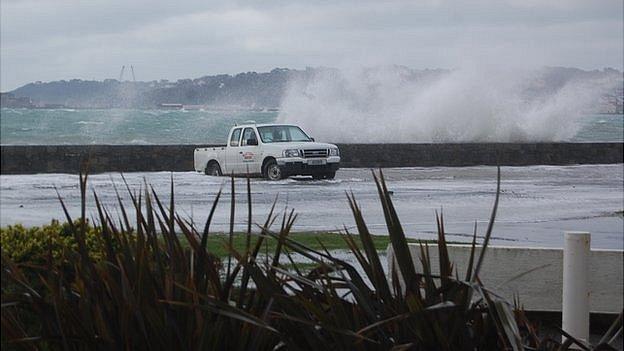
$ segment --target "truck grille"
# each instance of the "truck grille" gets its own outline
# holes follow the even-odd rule
[[[303,157],[306,158],[326,158],[328,155],[328,150],[326,149],[304,149],[303,152]]]

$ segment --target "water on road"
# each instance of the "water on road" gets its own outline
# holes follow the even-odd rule
[[[593,247],[622,249],[624,245],[623,220],[620,211],[624,208],[623,165],[605,165],[502,167],[501,199],[494,231],[494,244],[509,245],[562,247],[563,232],[567,230],[591,231]],[[484,166],[453,168],[403,168],[385,169],[384,174],[405,231],[410,237],[435,238],[435,211],[442,212],[449,241],[470,241],[476,221],[479,236],[485,232],[495,196],[496,182],[496,168]],[[321,181],[288,179],[276,182],[254,179],[251,183],[254,223],[263,223],[275,198],[279,212],[293,207],[298,215],[294,231],[312,231],[354,229],[354,223],[346,197],[346,192],[353,192],[362,209],[371,232],[378,234],[387,233],[380,204],[371,171],[366,169],[340,169],[335,180]],[[73,216],[79,216],[78,176],[65,174],[39,174],[35,175],[0,175],[0,225],[5,226],[11,224],[39,225],[64,217],[55,190],[56,186]],[[229,179],[188,172],[177,173],[158,172],[154,173],[128,173],[124,175],[132,189],[138,191],[147,183],[168,203],[171,176],[174,182],[176,210],[202,227],[219,188],[223,188],[224,195],[217,208],[213,228],[218,231],[228,231],[231,193]],[[129,196],[118,173],[90,175],[89,184],[113,214],[118,213],[114,185],[118,188],[126,205],[130,206]],[[236,215],[236,230],[245,230],[247,214],[245,179],[235,179]],[[90,196],[87,211],[95,218],[95,206]]]

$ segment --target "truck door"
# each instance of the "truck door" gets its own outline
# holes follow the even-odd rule
[[[242,128],[235,128],[232,132],[226,148],[225,156],[226,160],[224,169],[222,166],[223,175],[227,174],[228,175],[232,173],[238,173],[238,163],[240,163],[240,140]]]
[[[244,174],[248,172],[251,174],[257,173],[261,173],[260,166],[261,158],[261,154],[257,135],[254,128],[248,127],[244,129],[239,149],[239,157],[240,162],[236,166],[241,168],[239,168],[237,173]]]

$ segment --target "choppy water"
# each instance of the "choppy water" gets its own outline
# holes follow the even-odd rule
[[[54,110],[2,109],[0,120],[0,143],[7,144],[172,144],[222,143],[233,124],[253,120],[259,123],[268,123],[276,120],[277,112],[227,111],[175,110],[128,110],[118,109],[96,110],[60,109]]]
[[[592,232],[592,246],[598,248],[624,248],[623,218],[615,213],[624,209],[624,166],[613,165],[503,167],[500,204],[494,232],[494,243],[501,245],[544,246],[561,247],[565,230],[579,230]],[[435,212],[442,209],[449,241],[470,241],[475,220],[482,235],[485,230],[494,199],[496,168],[483,166],[454,168],[397,168],[384,170],[389,189],[393,191],[393,200],[405,230],[412,237],[435,239]],[[361,207],[370,230],[379,234],[387,233],[375,186],[369,169],[340,169],[333,181],[304,181],[291,179],[275,182],[252,180],[253,222],[263,223],[273,202],[278,195],[277,209],[294,208],[299,215],[293,230],[303,231],[353,229],[354,223],[345,195],[345,191],[353,191]],[[48,223],[51,218],[64,218],[54,188],[58,188],[74,217],[79,215],[78,176],[65,174],[41,174],[37,175],[0,175],[0,225],[19,223],[34,225]],[[207,176],[192,172],[172,173],[125,173],[131,188],[139,189],[145,180],[168,202],[171,175],[176,186],[175,195],[178,211],[202,227],[217,192],[222,186],[225,192],[216,213],[213,229],[228,231],[230,199],[228,178]],[[117,213],[113,181],[120,189],[123,183],[118,173],[90,175],[90,185],[113,214]],[[245,230],[247,213],[244,179],[236,179],[236,230]],[[96,212],[91,198],[88,208],[89,213],[95,216]],[[124,201],[129,205],[128,195],[122,190]]]
[[[5,145],[42,144],[177,144],[222,143],[232,124],[253,120],[259,123],[275,122],[278,112],[175,110],[77,110],[67,109],[45,110],[12,109],[2,108],[0,115],[0,143]],[[568,141],[624,141],[624,117],[620,115],[588,115],[575,122],[579,124],[577,136]],[[312,135],[322,141],[323,135]]]

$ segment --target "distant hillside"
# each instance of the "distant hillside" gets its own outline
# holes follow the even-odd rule
[[[61,105],[82,108],[152,108],[164,103],[188,105],[205,105],[214,107],[247,108],[278,108],[290,81],[307,82],[319,72],[340,74],[338,70],[327,68],[310,68],[303,70],[276,68],[269,72],[262,73],[250,72],[233,75],[224,75],[206,76],[194,79],[183,79],[173,82],[165,80],[146,82],[133,82],[110,79],[102,81],[88,81],[77,79],[66,81],[42,82],[30,83],[10,92],[16,98],[29,98],[33,104],[40,107]],[[622,72],[612,69],[586,71],[574,68],[550,67],[542,70],[538,78],[527,87],[527,95],[540,94],[546,91],[555,91],[568,82],[577,79],[607,79],[622,82]],[[405,67],[399,67],[400,79],[409,80],[420,80],[435,79],[449,72],[448,70],[416,70]],[[380,74],[375,68],[370,68],[371,74]],[[621,90],[614,92],[617,100],[621,94]],[[615,85],[622,87],[621,83]]]
[[[288,82],[292,77],[303,78],[307,75],[313,74],[314,70],[301,70],[275,69],[270,72],[264,73],[249,72],[232,75],[205,76],[195,79],[183,79],[173,82],[165,80],[146,82],[119,81],[112,79],[101,81],[88,81],[76,79],[67,81],[41,82],[31,83],[9,92],[18,97],[29,97],[37,105],[58,104],[74,107],[95,108],[130,107],[144,108],[155,107],[163,103],[175,103],[187,105],[203,105],[251,108],[275,108],[279,106],[280,100]]]

